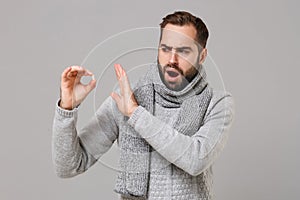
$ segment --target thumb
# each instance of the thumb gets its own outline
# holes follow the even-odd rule
[[[88,92],[89,92],[95,88],[96,84],[96,80],[91,80],[87,86],[86,84],[86,88]]]
[[[120,96],[116,93],[112,92],[111,95],[111,96],[117,104],[120,102]]]

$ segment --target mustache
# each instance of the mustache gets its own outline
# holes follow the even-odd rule
[[[183,71],[179,68],[178,64],[174,63],[174,64],[167,63],[169,64],[164,65],[163,68],[165,72],[167,68],[172,68],[176,70],[182,75],[183,75]]]

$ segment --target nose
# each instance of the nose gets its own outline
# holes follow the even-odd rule
[[[178,56],[176,52],[174,51],[172,51],[171,54],[169,61],[169,63],[174,64],[178,64]]]

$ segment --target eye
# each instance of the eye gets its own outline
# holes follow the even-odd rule
[[[179,49],[178,48],[177,53],[184,55],[188,55],[190,52],[190,50],[186,49]]]
[[[163,46],[159,48],[162,50],[162,51],[168,53],[166,52],[170,52],[172,48],[167,47]]]

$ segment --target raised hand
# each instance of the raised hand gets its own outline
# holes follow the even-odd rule
[[[95,87],[96,85],[96,81],[92,73],[86,69],[80,66],[73,66],[66,68],[61,75],[61,96],[60,107],[64,108],[65,109],[71,110],[80,104],[86,97]],[[86,85],[82,84],[80,81],[83,76],[92,76],[92,80]]]
[[[114,65],[117,78],[120,88],[120,95],[117,95],[119,94],[113,92],[111,95],[111,96],[115,101],[117,104],[118,108],[123,115],[130,117],[131,115],[138,106],[138,104],[131,89],[126,72],[125,71],[121,66],[120,64],[116,64]]]

